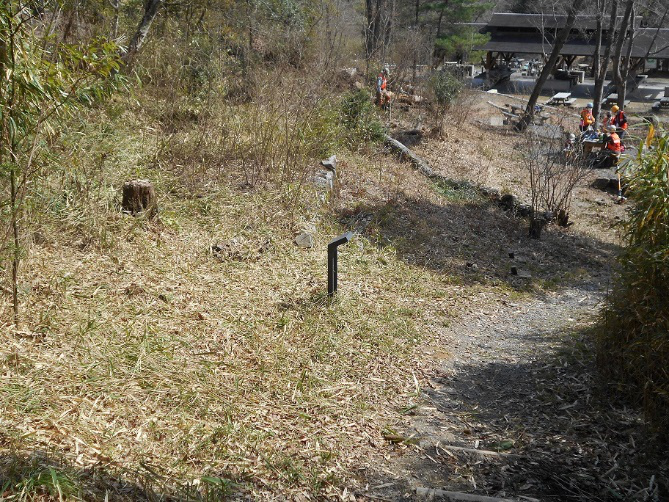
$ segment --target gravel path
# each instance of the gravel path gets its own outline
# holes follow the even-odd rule
[[[408,439],[396,448],[396,454],[369,485],[366,495],[369,500],[471,500],[466,498],[447,498],[448,491],[514,500],[661,500],[666,494],[668,462],[644,427],[637,413],[609,403],[604,392],[597,391],[591,347],[586,328],[594,320],[605,291],[602,284],[591,283],[540,297],[511,301],[505,298],[495,298],[454,322],[445,332],[445,344],[456,356],[441,361],[423,394],[423,404],[409,411],[401,433]]]
[[[573,208],[575,225],[567,232],[549,231],[539,242],[527,239],[525,226],[512,218],[505,219],[495,208],[416,201],[396,208],[395,227],[388,223],[382,229],[387,238],[406,237],[411,248],[396,248],[414,263],[468,279],[457,269],[466,263],[469,272],[487,278],[478,298],[462,299],[460,315],[442,333],[440,346],[425,349],[425,366],[434,368],[421,391],[418,405],[403,411],[386,435],[392,451],[377,465],[361,468],[364,489],[356,494],[356,500],[429,500],[652,501],[669,500],[669,451],[644,424],[637,407],[628,406],[597,378],[592,330],[608,287],[617,249],[613,224],[624,216],[625,208],[588,185],[599,174],[595,172],[575,191]],[[469,139],[426,143],[415,148],[437,173],[452,178],[495,187],[512,186],[521,199],[527,198],[526,172],[515,154],[518,138],[465,124],[460,136]],[[518,265],[518,276],[508,275],[511,265]],[[506,250],[515,250],[515,258],[509,262]],[[498,138],[491,152],[489,136]],[[487,118],[485,107],[478,111]]]

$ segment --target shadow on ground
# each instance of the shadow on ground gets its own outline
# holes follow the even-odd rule
[[[363,234],[381,246],[392,246],[400,258],[409,264],[432,269],[449,275],[466,284],[479,283],[489,284],[504,283],[515,289],[526,289],[532,285],[554,287],[567,282],[571,285],[585,280],[592,282],[593,277],[606,286],[610,267],[617,250],[617,246],[550,225],[544,229],[542,239],[536,240],[528,238],[528,218],[515,217],[491,202],[478,196],[465,193],[450,193],[453,202],[440,206],[424,199],[415,199],[402,195],[393,201],[382,204],[357,207],[354,213],[341,211],[341,219],[351,227],[358,230],[364,228]],[[510,273],[513,266],[521,276]]]
[[[222,500],[233,493],[236,485],[226,479],[211,477],[202,479],[199,484],[180,485],[173,480],[164,478],[149,466],[141,466],[142,472],[137,472],[117,475],[99,466],[83,467],[75,466],[58,454],[39,451],[22,453],[0,453],[0,500],[71,500],[148,501],[215,501]],[[140,481],[130,481],[131,478]]]
[[[376,476],[370,487],[388,485],[377,493],[384,498],[394,500],[414,500],[417,487],[426,487],[437,500],[451,500],[438,496],[441,490],[508,498],[513,500],[630,501],[652,501],[669,500],[669,458],[665,455],[668,447],[644,424],[638,411],[616,398],[613,392],[596,381],[589,331],[571,334],[550,330],[529,334],[521,330],[517,336],[511,335],[510,342],[531,346],[531,352],[518,361],[459,361],[435,375],[426,391],[426,405],[417,409],[412,425],[406,433],[420,439],[419,446],[403,450],[400,460],[400,477]]]

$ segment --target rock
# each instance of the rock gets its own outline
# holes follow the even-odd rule
[[[493,126],[503,126],[504,124],[504,117],[495,115],[490,117],[490,125]]]
[[[314,177],[314,184],[318,187],[323,188],[329,191],[333,189],[334,185],[334,171],[319,170]]]
[[[497,201],[501,198],[501,194],[500,190],[494,188],[482,187],[479,190],[480,194],[491,199],[492,200]]]
[[[607,177],[598,177],[593,181],[592,186],[594,188],[602,190],[606,190],[608,188],[610,179]]]
[[[422,131],[418,129],[413,129],[411,130],[407,130],[397,133],[397,139],[403,144],[408,147],[416,146],[422,141],[423,135]]]
[[[475,271],[479,269],[478,265],[472,262],[467,262],[466,265],[466,267],[470,269]]]
[[[511,211],[515,210],[518,204],[518,200],[517,197],[511,194],[504,194],[500,199],[499,204],[503,209]]]
[[[531,205],[524,204],[520,204],[517,209],[518,210],[518,214],[523,217],[526,217],[531,215],[533,211]]]
[[[295,242],[299,247],[304,248],[312,248],[314,244],[314,240],[311,234],[306,232],[302,232],[295,237]]]
[[[512,266],[510,271],[512,275],[516,275],[520,278],[530,278],[532,277],[530,272],[522,269],[520,269],[516,268],[518,267]]]
[[[330,171],[331,171],[335,172],[336,170],[337,160],[336,155],[332,155],[332,156],[325,160],[321,160],[321,165]]]

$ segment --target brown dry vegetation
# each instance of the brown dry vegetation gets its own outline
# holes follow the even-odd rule
[[[69,496],[99,497],[110,489],[114,499],[198,491],[203,498],[219,490],[255,494],[333,494],[371,444],[383,445],[380,433],[392,409],[404,406],[416,390],[412,359],[416,347],[431,336],[422,318],[433,311],[445,316],[444,297],[449,278],[410,266],[398,259],[392,246],[381,247],[361,237],[341,251],[340,294],[332,304],[325,297],[325,244],[344,228],[310,185],[291,189],[291,183],[266,178],[250,188],[243,168],[206,161],[185,166],[180,160],[192,146],[186,133],[165,149],[165,123],[145,119],[121,97],[102,114],[90,117],[68,137],[84,139],[64,143],[62,156],[73,159],[69,169],[40,179],[35,197],[21,285],[23,329],[10,328],[10,295],[3,293],[1,312],[5,342],[2,347],[3,389],[1,422],[4,470],[23,480],[27,493],[56,493],[47,466],[55,461],[59,489]],[[370,167],[366,159],[352,154],[341,163],[343,206],[362,200],[387,200],[403,190],[407,178],[419,179],[404,167],[384,158],[381,170]],[[130,177],[147,177],[155,183],[160,205],[159,219],[152,222],[123,215],[119,209],[120,186]],[[303,250],[294,245],[293,236],[304,227],[317,229],[315,249]],[[215,257],[211,245],[225,240],[232,252]]]
[[[210,144],[226,145],[213,133],[201,163],[182,165],[197,134],[177,133],[165,149],[165,120],[146,120],[121,97],[100,116],[88,116],[81,142],[64,142],[63,155],[72,159],[74,170],[40,180],[23,270],[22,311],[27,324],[21,331],[10,328],[10,295],[3,294],[1,315],[6,336],[1,355],[3,372],[2,423],[3,464],[37,485],[37,493],[50,490],[42,478],[50,462],[55,462],[65,494],[96,498],[109,489],[115,498],[185,493],[206,498],[225,491],[265,497],[270,494],[334,496],[344,488],[354,491],[353,472],[388,450],[383,431],[403,410],[415,404],[427,362],[419,355],[428,347],[439,347],[440,328],[483,286],[501,294],[528,290],[527,284],[509,279],[507,263],[499,259],[509,246],[524,248],[525,222],[508,216],[476,196],[442,193],[412,169],[380,151],[340,154],[340,185],[332,201],[324,204],[307,182],[299,191],[276,179],[260,180],[251,188],[240,164],[221,164]],[[476,122],[468,122],[458,140],[429,141],[429,149],[418,149],[445,174],[494,185],[496,180],[517,187],[522,173],[489,149],[504,143],[512,156],[509,132],[478,129]],[[531,249],[537,279],[530,288],[552,287],[583,274],[583,263],[603,257],[587,255],[591,245],[582,238],[561,231]],[[129,177],[147,177],[156,184],[160,208],[159,220],[152,222],[123,215],[118,206],[120,185]],[[363,232],[341,251],[340,294],[332,304],[325,297],[325,243],[348,227]],[[293,244],[294,234],[305,228],[316,229],[315,249],[303,250]],[[226,241],[230,252],[217,257],[210,245]],[[565,259],[555,252],[554,238],[572,250]],[[607,223],[595,224],[605,236]],[[466,267],[475,260],[478,272]]]

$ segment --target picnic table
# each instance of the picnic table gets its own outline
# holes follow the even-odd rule
[[[618,95],[617,93],[613,93],[608,95],[605,99],[603,104],[607,106],[610,105],[617,104],[618,100]],[[630,102],[629,100],[625,100],[624,105],[625,108]]]
[[[556,93],[547,103],[549,105],[554,105],[559,106],[557,105],[571,106],[576,100],[575,98],[571,98],[571,93],[567,92]]]
[[[583,149],[584,154],[588,154],[592,152],[596,148],[603,149],[605,146],[605,142],[598,138],[594,139],[584,139],[582,143]]]

